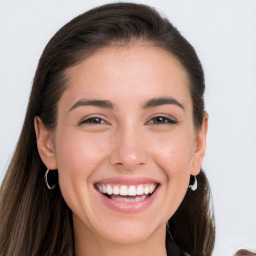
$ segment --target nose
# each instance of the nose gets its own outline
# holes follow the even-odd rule
[[[126,170],[135,170],[141,166],[145,165],[147,160],[146,146],[144,142],[144,138],[142,133],[139,129],[131,128],[126,128],[128,129],[119,130],[115,136],[113,141],[113,145],[110,156],[110,161],[113,165],[122,167]]]

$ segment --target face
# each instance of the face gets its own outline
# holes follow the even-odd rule
[[[192,102],[189,90],[189,80],[183,67],[173,56],[166,51],[144,43],[139,43],[129,46],[112,46],[100,50],[79,64],[67,70],[68,87],[58,102],[58,113],[57,126],[54,132],[49,134],[49,138],[52,142],[51,156],[46,159],[41,152],[40,155],[49,169],[58,169],[59,177],[59,184],[63,197],[73,213],[73,218],[75,233],[123,244],[135,243],[165,234],[165,226],[167,221],[175,212],[183,199],[188,188],[190,175],[195,175],[199,173],[204,151],[206,129],[195,129],[193,121],[192,108]]]

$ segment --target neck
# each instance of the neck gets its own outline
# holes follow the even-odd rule
[[[166,236],[165,224],[161,227],[153,234],[147,238],[142,241],[126,244],[119,244],[121,243],[111,241],[101,236],[96,236],[87,228],[81,229],[81,226],[77,227],[74,222],[74,231],[75,253],[76,256],[92,256],[90,255],[99,256],[153,256],[167,256],[165,245],[165,234]]]

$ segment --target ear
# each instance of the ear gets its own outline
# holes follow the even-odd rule
[[[203,122],[201,127],[198,131],[196,137],[195,143],[193,160],[191,169],[190,173],[195,176],[198,175],[201,169],[201,165],[205,154],[206,148],[206,140],[208,128],[208,114],[209,113],[205,112]]]
[[[37,115],[34,119],[34,125],[36,134],[38,151],[42,161],[48,169],[53,170],[57,169],[57,165],[54,147],[53,138],[53,132],[46,128],[42,121],[41,120]]]

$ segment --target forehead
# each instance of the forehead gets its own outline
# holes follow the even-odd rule
[[[167,70],[173,74],[176,73],[176,74],[180,73],[184,78],[188,79],[188,77],[185,69],[176,56],[166,50],[156,46],[150,44],[146,42],[134,42],[136,43],[111,45],[106,47],[101,48],[91,54],[78,64],[67,69],[66,73],[69,77],[76,72],[85,71],[90,68],[95,68],[107,71],[110,71],[110,68],[114,69],[115,67],[119,71],[123,68],[130,68],[134,67],[134,70],[139,71],[145,71],[152,68],[159,72],[161,69],[164,73]],[[159,69],[157,70],[157,66]]]
[[[129,45],[120,45],[110,46],[100,49],[77,65],[70,68],[66,71],[67,81],[67,90],[63,93],[75,97],[89,97],[106,96],[104,97],[119,96],[127,94],[127,96],[132,94],[134,98],[139,97],[142,99],[146,97],[161,97],[167,95],[176,96],[172,94],[177,94],[180,98],[190,97],[189,88],[189,80],[186,71],[179,61],[170,53],[160,48],[144,43],[137,43]]]

